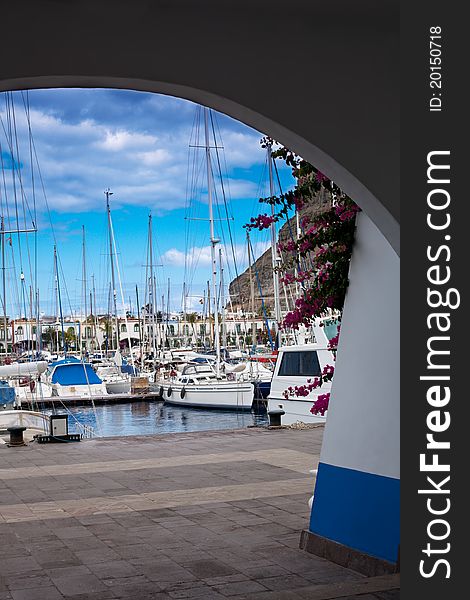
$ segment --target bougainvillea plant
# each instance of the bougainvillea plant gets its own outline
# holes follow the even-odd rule
[[[280,147],[272,152],[273,158],[285,160],[297,182],[294,189],[271,197],[261,198],[260,202],[270,205],[272,214],[262,214],[252,220],[244,227],[261,230],[271,227],[271,223],[286,220],[296,211],[302,216],[300,220],[300,235],[278,243],[277,249],[281,260],[278,268],[281,274],[280,281],[286,286],[296,283],[301,292],[296,300],[294,309],[286,314],[280,325],[282,329],[298,329],[301,325],[310,326],[317,317],[326,317],[334,313],[341,315],[348,284],[348,275],[354,237],[356,215],[360,209],[335,183],[313,166],[285,147]],[[334,367],[328,365],[318,379],[308,380],[304,386],[289,387],[284,393],[284,397],[305,397],[314,389],[331,380],[334,372]],[[325,210],[314,216],[306,216],[306,209],[320,195],[328,197]],[[311,410],[313,414],[324,414],[328,407],[329,393],[318,396]],[[329,344],[329,348],[335,354],[339,336],[339,331]],[[261,140],[262,147],[275,144],[272,139],[266,137]]]

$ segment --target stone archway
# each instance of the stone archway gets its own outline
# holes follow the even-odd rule
[[[322,455],[323,473],[317,484],[311,528],[322,548],[329,540],[394,566],[397,557],[398,415],[398,385],[399,190],[398,33],[399,19],[398,0],[314,1],[274,0],[268,4],[244,0],[223,3],[218,0],[163,0],[159,2],[119,0],[111,5],[105,0],[84,0],[66,3],[49,0],[20,0],[2,9],[3,21],[13,25],[4,29],[2,40],[5,48],[16,49],[2,65],[0,91],[44,87],[115,87],[172,94],[208,105],[268,134],[307,159],[339,184],[363,209],[351,271],[352,278],[342,328],[351,332],[338,350],[338,364],[346,365],[351,357],[359,372],[374,348],[374,378],[365,390],[357,370],[332,393],[332,414],[328,422]],[[356,409],[347,427],[352,433],[356,424],[361,440],[350,434],[339,450],[335,445],[344,433],[344,417],[349,399],[354,399]],[[358,492],[351,503],[345,494],[332,504],[324,501],[349,481]],[[375,529],[392,512],[393,526],[382,530],[377,544]],[[315,529],[315,511],[330,526]],[[370,516],[362,500],[378,509]],[[355,524],[353,535],[343,535],[351,522]],[[391,498],[388,490],[394,488],[391,504],[383,501]],[[360,529],[363,522],[368,522],[367,532]],[[351,445],[356,451],[351,463]],[[358,334],[361,344],[353,344]]]

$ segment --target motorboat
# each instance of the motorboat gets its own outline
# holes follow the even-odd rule
[[[224,376],[218,375],[211,363],[188,363],[180,374],[175,370],[173,376],[160,382],[159,393],[166,403],[194,407],[233,410],[251,410],[253,401],[254,387],[250,381],[237,380],[235,377],[231,380]]]
[[[51,390],[51,396],[68,397],[83,397],[102,396],[107,394],[106,386],[93,369],[90,363],[80,361],[76,358],[72,357],[63,359],[51,364],[48,370],[46,380]]]
[[[308,423],[325,423],[327,416],[327,410],[324,416],[312,414],[311,409],[315,400],[321,395],[331,391],[331,382],[325,382],[322,386],[312,390],[307,396],[302,397],[290,396],[287,392],[288,388],[298,386],[305,386],[308,381],[320,376],[326,366],[334,364],[334,357],[327,344],[314,343],[280,347],[271,383],[271,388],[268,398],[268,412],[279,408],[285,412],[281,421],[283,425],[290,425],[297,422]]]

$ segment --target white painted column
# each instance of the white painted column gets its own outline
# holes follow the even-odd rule
[[[345,303],[334,378],[315,490],[310,526],[312,532],[375,557],[396,562],[398,554],[399,534],[399,330],[399,257],[365,213],[359,213],[357,221],[356,239],[350,269],[350,282]]]

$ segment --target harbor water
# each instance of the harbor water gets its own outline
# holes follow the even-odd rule
[[[209,410],[169,405],[159,402],[140,401],[140,402],[106,405],[99,405],[94,408],[90,406],[76,406],[67,408],[69,428],[70,433],[82,433],[81,424],[93,428],[94,436],[106,437],[163,434],[172,433],[245,428],[251,426],[268,426],[268,419],[266,411],[235,411]],[[45,413],[51,414],[53,410],[46,410]]]

